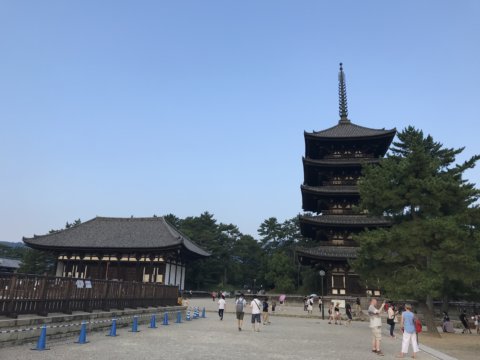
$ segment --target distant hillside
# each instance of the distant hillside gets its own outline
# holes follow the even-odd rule
[[[0,245],[3,245],[8,247],[17,248],[21,248],[25,247],[25,244],[22,242],[16,242],[0,241]]]
[[[4,258],[17,259],[22,259],[23,255],[27,252],[28,248],[22,243],[14,242],[10,242],[0,241],[0,257]]]

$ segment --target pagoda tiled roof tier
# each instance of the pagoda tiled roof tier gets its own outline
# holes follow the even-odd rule
[[[393,139],[396,133],[396,129],[387,130],[383,129],[374,129],[361,126],[355,124],[349,121],[338,121],[340,122],[336,125],[327,129],[316,132],[305,132],[305,137],[309,137],[327,139],[337,139],[341,140],[350,139],[374,138],[379,137],[377,138],[389,137]]]
[[[93,219],[70,228],[49,234],[39,236],[35,235],[31,238],[23,238],[24,242],[30,247],[43,250],[62,251],[113,251],[124,252],[147,251],[151,252],[178,249],[185,250],[191,257],[205,257],[211,255],[161,217],[141,218],[119,218],[97,217]]]
[[[303,161],[304,165],[318,166],[327,167],[360,167],[364,164],[376,164],[380,162],[380,158],[351,158],[329,159],[315,159],[303,157]]]
[[[302,192],[309,193],[316,195],[328,195],[330,196],[338,194],[339,195],[359,195],[359,191],[357,186],[343,186],[339,185],[331,186],[315,186],[301,185]]]
[[[298,256],[301,257],[313,258],[323,260],[336,260],[355,259],[357,256],[358,248],[349,246],[319,246],[311,248],[297,248],[296,251]]]
[[[345,215],[324,215],[310,216],[306,215],[300,216],[300,224],[307,224],[325,227],[341,227],[356,228],[383,227],[392,225],[389,221],[381,217],[375,217],[364,215]]]

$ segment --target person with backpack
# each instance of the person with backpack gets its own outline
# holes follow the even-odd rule
[[[269,314],[268,310],[269,308],[268,299],[266,296],[263,301],[263,325],[271,324],[270,323],[269,318]]]
[[[260,330],[261,319],[260,316],[262,305],[256,294],[254,296],[253,294],[253,299],[250,304],[251,310],[251,321],[254,333],[255,332],[259,332]],[[258,327],[255,325],[258,324]]]
[[[236,301],[236,316],[238,323],[238,330],[241,331],[242,329],[244,314],[244,308],[246,305],[246,300],[244,299],[244,295],[242,292],[239,297]]]
[[[414,315],[411,311],[412,308],[410,304],[405,304],[405,311],[402,312],[401,326],[403,331],[402,346],[400,354],[396,355],[397,358],[402,358],[409,353],[408,352],[410,342],[412,343],[413,353],[412,358],[416,358],[416,355],[419,350],[416,333],[416,328],[414,320]]]

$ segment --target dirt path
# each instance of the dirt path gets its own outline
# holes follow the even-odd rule
[[[476,360],[480,359],[480,335],[474,334],[471,335],[442,333],[440,338],[433,337],[427,333],[421,333],[419,340],[421,343],[447,354],[460,360]]]

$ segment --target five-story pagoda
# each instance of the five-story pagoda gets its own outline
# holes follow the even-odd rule
[[[385,219],[354,213],[353,208],[358,204],[360,199],[357,183],[363,164],[375,164],[385,155],[395,135],[396,130],[372,129],[353,124],[348,118],[345,76],[340,63],[339,80],[339,110],[340,120],[336,126],[317,132],[305,132],[305,155],[303,159],[304,175],[304,182],[301,188],[303,210],[313,215],[300,215],[300,226],[302,235],[315,240],[318,246],[311,248],[299,248],[296,253],[301,264],[312,266],[326,272],[326,295],[364,295],[367,290],[365,284],[360,284],[358,277],[350,267],[348,261],[356,256],[356,245],[352,238],[353,234],[369,228],[389,226]]]

